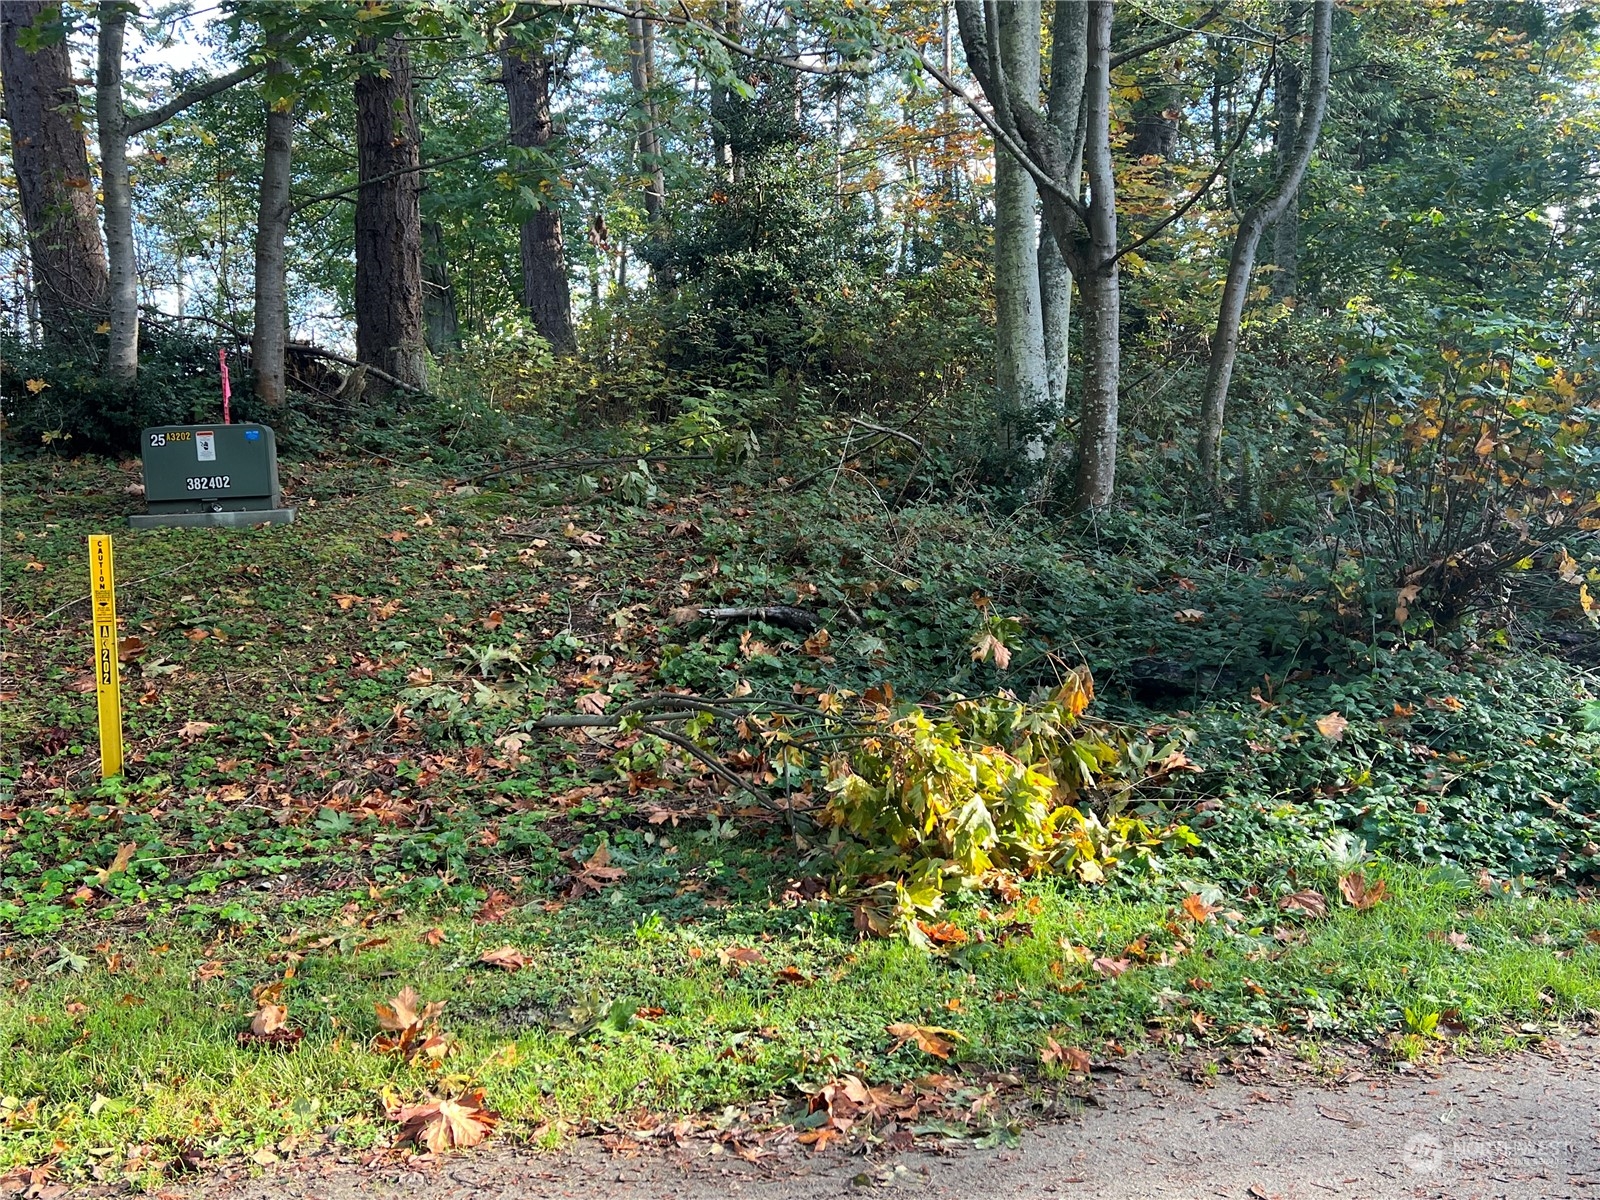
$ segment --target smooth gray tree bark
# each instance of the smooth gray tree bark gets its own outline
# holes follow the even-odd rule
[[[1110,139],[1111,117],[1111,44],[1114,13],[1112,0],[1090,0],[1088,8],[1088,44],[1084,99],[1085,138],[1083,160],[1090,201],[1087,214],[1088,245],[1076,274],[1083,303],[1084,349],[1084,391],[1080,425],[1073,506],[1080,511],[1106,506],[1114,497],[1119,426],[1120,360],[1120,286],[1114,168]]]
[[[1220,476],[1220,450],[1228,392],[1237,355],[1241,325],[1257,249],[1264,231],[1283,215],[1300,184],[1316,146],[1327,107],[1330,83],[1333,0],[1314,0],[1310,72],[1292,157],[1281,165],[1268,192],[1244,213],[1235,235],[1213,340],[1200,413],[1198,455],[1202,476],[1214,485]]]
[[[1045,346],[1038,252],[1037,190],[1032,178],[1014,157],[997,147],[995,158],[994,220],[997,420],[1000,450],[1037,460],[1044,452],[1038,436],[1023,438],[1021,430],[1046,408],[1052,395]],[[999,8],[999,45],[1001,66],[1012,86],[1039,103],[1040,85],[1041,10],[1038,0],[1015,0]]]
[[[130,383],[136,378],[138,365],[139,322],[135,246],[133,239],[131,189],[127,166],[128,125],[123,98],[123,51],[128,10],[123,0],[102,0],[98,8],[99,21],[96,84],[96,120],[101,160],[103,217],[109,269],[108,312],[108,341],[104,368],[109,379],[116,384]]]
[[[102,206],[109,277],[107,308],[108,336],[105,370],[112,383],[127,384],[137,377],[139,343],[138,275],[132,224],[132,188],[127,165],[128,139],[153,129],[189,107],[258,74],[265,64],[254,62],[180,92],[165,103],[143,113],[129,114],[124,103],[123,51],[128,17],[135,7],[126,0],[101,0],[97,12],[99,22],[96,79],[96,121],[100,151]]]

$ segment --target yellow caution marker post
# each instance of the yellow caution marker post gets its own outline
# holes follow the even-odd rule
[[[112,540],[109,535],[90,535],[89,544],[96,683],[102,777],[120,776],[123,769],[123,735],[120,696],[118,632],[115,599],[115,576]]]

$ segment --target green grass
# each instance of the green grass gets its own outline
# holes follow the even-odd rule
[[[1013,547],[980,515],[938,508],[901,518],[820,490],[773,505],[736,480],[658,477],[668,495],[647,511],[563,478],[486,491],[460,490],[437,466],[331,462],[285,465],[300,520],[279,530],[124,532],[126,470],[94,463],[8,465],[0,735],[0,1058],[0,1168],[55,1159],[67,1178],[126,1173],[152,1183],[182,1155],[289,1154],[330,1136],[353,1146],[391,1140],[388,1104],[481,1085],[513,1135],[549,1141],[600,1122],[741,1106],[756,1121],[801,1108],[801,1087],[853,1072],[875,1082],[908,1079],[943,1065],[886,1032],[894,1021],[956,1028],[961,1074],[1016,1070],[1044,1086],[1061,1081],[1038,1057],[1047,1037],[1104,1053],[1108,1043],[1196,1047],[1392,1035],[1436,1017],[1439,1032],[1490,1044],[1600,1009],[1600,909],[1581,885],[1593,863],[1594,734],[1572,724],[1583,682],[1539,666],[1512,682],[1425,678],[1420,654],[1392,674],[1332,682],[1266,713],[1249,700],[1200,712],[1195,795],[1159,798],[1176,816],[1201,795],[1201,850],[1099,889],[1033,879],[1015,903],[967,896],[949,915],[977,941],[935,957],[898,942],[857,941],[847,905],[783,899],[792,882],[828,874],[815,831],[712,788],[697,767],[630,733],[583,741],[529,725],[597,691],[615,703],[669,687],[786,698],[892,680],[904,695],[1014,683],[969,656],[980,585],[1003,612],[1028,612],[1032,638],[1056,609],[1103,625],[1109,662],[1171,632],[1171,595],[1086,563]],[[83,538],[116,533],[124,633],[143,643],[123,669],[130,766],[124,781],[97,780]],[[435,1074],[374,1053],[375,1007],[406,985],[447,1003],[443,1023],[458,1047]],[[665,611],[684,602],[807,602],[835,616],[826,657],[776,630],[673,626]],[[1342,829],[1408,858],[1498,864],[1487,894],[1467,872],[1374,860],[1390,898],[1362,913],[1340,904],[1329,834]],[[241,1045],[254,989],[288,977],[284,997],[305,1041],[292,1053]],[[626,879],[598,895],[570,899],[566,877],[603,842]],[[1284,913],[1277,900],[1309,885],[1334,898],[1324,920]],[[1195,891],[1238,915],[1196,927],[1178,908]],[[1422,793],[1425,747],[1445,754],[1457,783]],[[477,961],[505,942],[524,950],[531,965],[511,975]],[[1352,717],[1343,743],[1317,738],[1309,721],[1334,707]],[[1235,573],[1184,566],[1221,605]],[[717,952],[757,947],[766,961],[732,972]],[[1016,658],[1048,670],[1041,633]],[[1419,711],[1414,727],[1391,718],[1401,698]],[[1100,957],[1131,962],[1115,979],[1092,965]],[[474,919],[496,891],[506,919]],[[1430,1052],[1442,1039],[1411,1039],[1396,1053]],[[778,982],[792,966],[810,985]]]
[[[1021,914],[1032,932],[943,959],[892,941],[856,942],[829,911],[744,899],[688,926],[652,920],[627,887],[548,913],[536,902],[491,925],[447,916],[437,946],[422,936],[431,923],[379,908],[299,931],[200,940],[160,929],[75,951],[41,943],[7,958],[0,1018],[0,1095],[7,1097],[0,1167],[56,1157],[66,1173],[128,1161],[150,1170],[179,1153],[249,1154],[327,1135],[358,1146],[392,1137],[384,1105],[471,1082],[482,1087],[513,1135],[538,1139],[647,1112],[696,1113],[732,1105],[796,1102],[800,1087],[853,1072],[876,1082],[911,1078],[941,1064],[885,1032],[897,1020],[957,1029],[962,1068],[1037,1071],[1045,1037],[1092,1048],[1154,1040],[1173,1048],[1375,1035],[1404,1026],[1404,1012],[1446,1014],[1443,1029],[1496,1045],[1524,1021],[1545,1025],[1600,1008],[1600,908],[1572,901],[1482,898],[1413,869],[1389,868],[1390,899],[1365,912],[1338,905],[1323,920],[1281,920],[1274,905],[1243,906],[1237,921],[1186,922],[1170,901],[1131,901],[1039,884],[1010,913],[957,912],[967,930],[995,932]],[[373,1052],[374,1007],[408,984],[447,1004],[442,1024],[458,1045],[439,1076]],[[292,970],[284,1000],[305,1041],[292,1053],[239,1045],[257,988]],[[527,968],[510,974],[478,963],[480,954],[509,942],[529,956]],[[1083,958],[1120,956],[1142,939],[1147,959],[1108,979]],[[759,949],[765,962],[734,969],[716,953],[734,945]],[[575,1035],[585,1011],[616,1012],[617,1020]],[[813,981],[808,987],[777,982],[776,973],[792,965]],[[661,1016],[628,1022],[621,1015],[654,1008]]]

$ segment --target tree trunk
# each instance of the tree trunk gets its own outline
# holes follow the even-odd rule
[[[737,151],[730,139],[726,123],[730,108],[738,102],[728,87],[718,79],[714,78],[710,81],[709,94],[710,123],[713,143],[713,172],[720,182],[730,184],[737,182],[740,174]],[[735,41],[740,38],[742,22],[742,0],[719,0],[720,20],[713,24],[720,24],[723,35]]]
[[[1275,101],[1277,123],[1274,133],[1275,155],[1278,171],[1284,171],[1293,160],[1297,130],[1300,124],[1302,71],[1300,62],[1292,55],[1286,53],[1278,62]],[[1292,300],[1297,294],[1300,211],[1299,192],[1296,188],[1274,226],[1272,293],[1277,301]],[[1303,0],[1297,0],[1290,7],[1290,29],[1297,37],[1302,30],[1310,5]]]
[[[1037,252],[1037,265],[1042,305],[1043,336],[1048,376],[1047,418],[1058,419],[1065,410],[1068,381],[1071,302],[1073,276],[1052,233],[1047,227],[1041,230]]]
[[[547,201],[521,226],[520,247],[524,303],[537,330],[548,340],[557,355],[569,355],[576,351],[560,212]],[[517,46],[508,41],[502,47],[503,79],[507,94],[512,145],[543,150],[553,139],[550,103],[551,60],[535,48]]]
[[[28,244],[32,285],[30,300],[36,302],[44,339],[52,343],[77,346],[86,345],[95,314],[105,306],[109,287],[108,269],[97,221],[80,108],[64,31],[58,37],[48,29],[60,19],[60,5],[42,0],[8,0],[0,6],[0,71],[11,138],[12,161]],[[18,38],[41,40],[36,50],[23,50]]]
[[[422,268],[424,325],[427,348],[437,358],[446,358],[459,348],[460,334],[454,289],[450,278],[441,228],[437,221],[425,221],[422,226],[423,246],[423,261]]]
[[[1223,431],[1226,401],[1234,367],[1250,277],[1259,242],[1265,228],[1280,218],[1297,190],[1316,145],[1328,103],[1333,0],[1317,0],[1314,7],[1310,89],[1296,134],[1294,156],[1283,164],[1267,196],[1246,211],[1236,232],[1211,350],[1200,416],[1198,455],[1202,476],[1214,486],[1220,474],[1220,444]]]
[[[1032,178],[1013,156],[997,147],[995,158],[995,226],[996,381],[999,448],[1006,453],[1022,452],[1028,459],[1041,458],[1044,446],[1037,435],[1025,436],[1023,430],[1033,425],[1052,397],[1045,346],[1038,260],[1037,188]],[[1037,0],[1016,0],[999,8],[1001,58],[1008,83],[1037,102],[1040,90],[1040,6]]]
[[[291,213],[290,190],[294,117],[292,97],[273,100],[271,82],[287,74],[287,66],[276,58],[268,65],[263,167],[260,185],[254,271],[254,320],[252,336],[252,360],[255,395],[269,413],[281,410],[286,400],[286,349],[288,333],[288,312],[285,246]]]
[[[109,265],[107,375],[114,384],[129,384],[136,378],[138,365],[139,320],[135,247],[132,228],[131,189],[127,166],[127,117],[123,101],[122,60],[127,11],[121,0],[102,0],[99,6],[98,62],[96,80],[96,119],[100,149],[105,238]]]
[[[408,45],[400,36],[379,40],[366,35],[356,41],[356,54],[370,61],[355,80],[359,176],[355,221],[356,358],[418,388],[425,386],[424,340],[422,324],[422,283],[419,148]],[[382,397],[394,388],[373,376],[368,385]]]
[[[1090,0],[1088,7],[1088,57],[1084,97],[1085,115],[1084,164],[1091,201],[1087,219],[1089,244],[1078,274],[1084,333],[1084,394],[1080,426],[1074,505],[1079,512],[1109,504],[1114,494],[1119,423],[1120,350],[1120,281],[1118,260],[1115,179],[1110,139],[1111,107],[1110,85],[1113,0]]]
[[[637,109],[638,134],[637,138],[639,174],[645,179],[644,202],[649,222],[653,228],[660,220],[663,208],[665,185],[658,122],[654,97],[654,22],[637,15],[627,17],[629,44],[630,75]]]

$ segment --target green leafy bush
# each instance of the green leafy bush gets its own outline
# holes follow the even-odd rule
[[[862,925],[876,933],[899,931],[920,941],[915,915],[938,912],[946,893],[991,886],[1007,891],[1018,877],[1054,872],[1094,884],[1125,861],[1156,870],[1161,850],[1199,844],[1187,826],[1152,824],[1154,813],[1125,812],[1134,787],[1187,765],[1176,741],[1158,750],[1145,740],[1127,737],[1111,726],[1079,724],[1094,691],[1087,669],[1078,670],[1046,700],[1029,704],[1005,697],[955,700],[937,719],[921,706],[864,724],[857,750],[831,763],[824,820],[846,836],[836,849],[845,895],[855,894]]]

